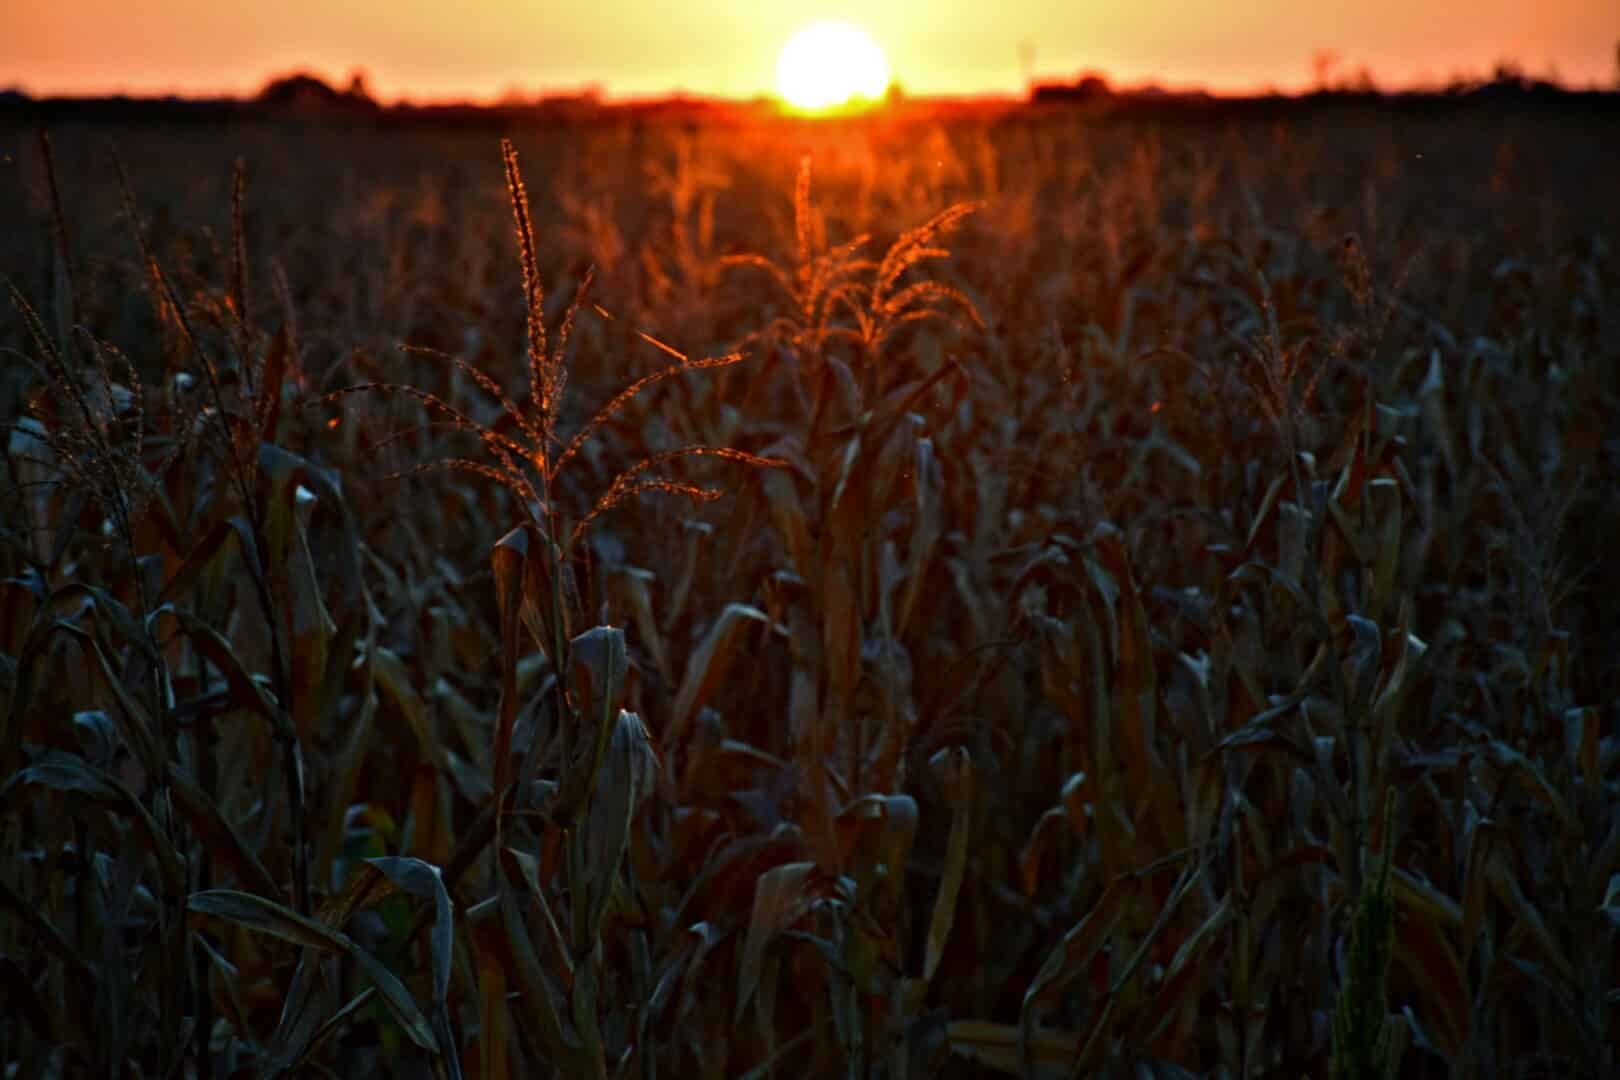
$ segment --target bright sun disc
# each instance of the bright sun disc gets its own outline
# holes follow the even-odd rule
[[[890,82],[888,66],[880,48],[864,30],[846,23],[824,22],[807,27],[794,35],[782,49],[777,66],[777,82],[780,95],[789,104],[802,110],[820,110],[843,106],[858,98],[876,101],[882,98]]]

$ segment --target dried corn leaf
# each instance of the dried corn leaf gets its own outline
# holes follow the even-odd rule
[[[224,919],[249,929],[299,945],[345,955],[354,960],[377,986],[389,1010],[408,1037],[422,1049],[432,1052],[440,1051],[433,1028],[403,984],[380,962],[338,930],[273,901],[233,890],[212,890],[194,893],[188,899],[188,911]]]
[[[590,857],[580,884],[582,895],[576,899],[576,940],[596,942],[625,857],[636,812],[656,784],[659,766],[646,729],[638,715],[620,709],[587,812],[584,837]]]
[[[1056,806],[1045,811],[1034,827],[1019,854],[1018,859],[1021,883],[1025,897],[1031,900],[1038,890],[1043,870],[1051,858],[1060,836],[1068,831],[1069,812],[1063,806]]]
[[[923,980],[930,983],[940,963],[955,919],[958,898],[966,870],[972,813],[975,800],[975,770],[966,749],[957,748],[953,750],[941,750],[930,760],[930,767],[941,777],[952,805],[952,824],[947,840],[945,861],[931,916],[926,940]]]
[[[1088,912],[1066,932],[1026,990],[1023,999],[1021,1028],[1031,1032],[1038,1016],[1054,1003],[1058,995],[1075,979],[1084,974],[1090,961],[1104,945],[1124,911],[1126,898],[1134,891],[1125,882],[1130,879],[1119,879],[1110,883]]]
[[[134,821],[145,844],[156,856],[167,888],[183,892],[185,877],[184,861],[171,844],[167,833],[131,789],[115,776],[96,767],[77,755],[57,750],[46,750],[35,755],[29,764],[8,778],[0,789],[0,801],[7,799],[16,788],[37,784],[58,791],[77,793],[126,813]]]
[[[777,865],[758,876],[755,888],[753,907],[745,937],[740,964],[734,1015],[739,1022],[760,984],[764,966],[765,950],[775,937],[808,913],[819,894],[816,885],[820,871],[812,860]]]
[[[176,806],[203,842],[210,857],[235,873],[248,891],[281,902],[284,898],[279,887],[238,830],[188,774],[176,768],[169,770],[167,776]]]
[[[366,861],[405,891],[434,904],[434,919],[430,937],[432,984],[432,1027],[451,1080],[459,1080],[462,1074],[449,1007],[449,993],[454,953],[454,907],[438,866],[416,858],[382,857]]]
[[[689,659],[672,709],[669,729],[663,735],[663,744],[671,750],[680,744],[697,711],[723,682],[729,672],[744,635],[751,627],[771,625],[769,617],[759,609],[745,604],[729,603]]]
[[[554,1063],[575,1075],[595,1074],[588,1064],[588,1053],[570,1019],[566,996],[538,956],[518,902],[518,893],[504,868],[497,881],[504,936],[503,955],[513,968],[522,991],[518,998],[521,1006],[514,1017],[529,1016],[538,1021],[538,1032]],[[535,882],[530,882],[536,896],[541,896]],[[516,854],[507,848],[507,856]]]

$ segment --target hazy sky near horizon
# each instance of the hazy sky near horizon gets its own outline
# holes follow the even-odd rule
[[[1021,91],[1026,71],[1038,78],[1065,78],[1093,68],[1124,84],[1149,80],[1221,90],[1298,89],[1313,83],[1313,54],[1334,49],[1345,76],[1364,65],[1386,86],[1441,81],[1457,73],[1484,74],[1504,58],[1539,76],[1553,74],[1575,85],[1616,82],[1620,0],[1067,0],[899,0],[887,3],[799,0],[772,2],[597,0],[593,3],[385,0],[286,0],[278,4],[197,0],[0,0],[0,86],[19,86],[34,94],[123,92],[242,93],[255,91],[272,75],[307,68],[338,81],[363,68],[374,93],[385,99],[493,98],[511,87],[531,92],[596,85],[612,96],[645,96],[675,91],[743,97],[772,92],[777,53],[794,30],[819,19],[843,19],[864,27],[886,52],[895,79],[914,94]]]

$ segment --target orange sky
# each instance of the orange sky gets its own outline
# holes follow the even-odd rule
[[[777,51],[794,29],[821,18],[845,19],[866,27],[887,53],[895,78],[909,91],[922,94],[1014,91],[1023,87],[1022,44],[1032,46],[1035,77],[1066,77],[1082,69],[1099,69],[1126,83],[1150,79],[1229,90],[1306,87],[1315,51],[1334,48],[1346,72],[1366,64],[1386,85],[1443,79],[1455,72],[1484,73],[1502,57],[1576,84],[1615,83],[1620,0],[1047,0],[958,0],[722,2],[455,0],[289,0],[273,5],[227,0],[0,0],[0,86],[19,85],[33,93],[253,91],[271,74],[306,66],[336,79],[361,66],[380,98],[493,97],[512,85],[532,90],[597,84],[615,97],[676,91],[744,97],[770,91]]]

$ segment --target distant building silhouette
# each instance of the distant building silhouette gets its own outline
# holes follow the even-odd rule
[[[1031,100],[1036,103],[1081,103],[1105,101],[1114,98],[1114,92],[1107,79],[1098,74],[1092,73],[1083,76],[1074,83],[1036,83],[1032,89]]]

